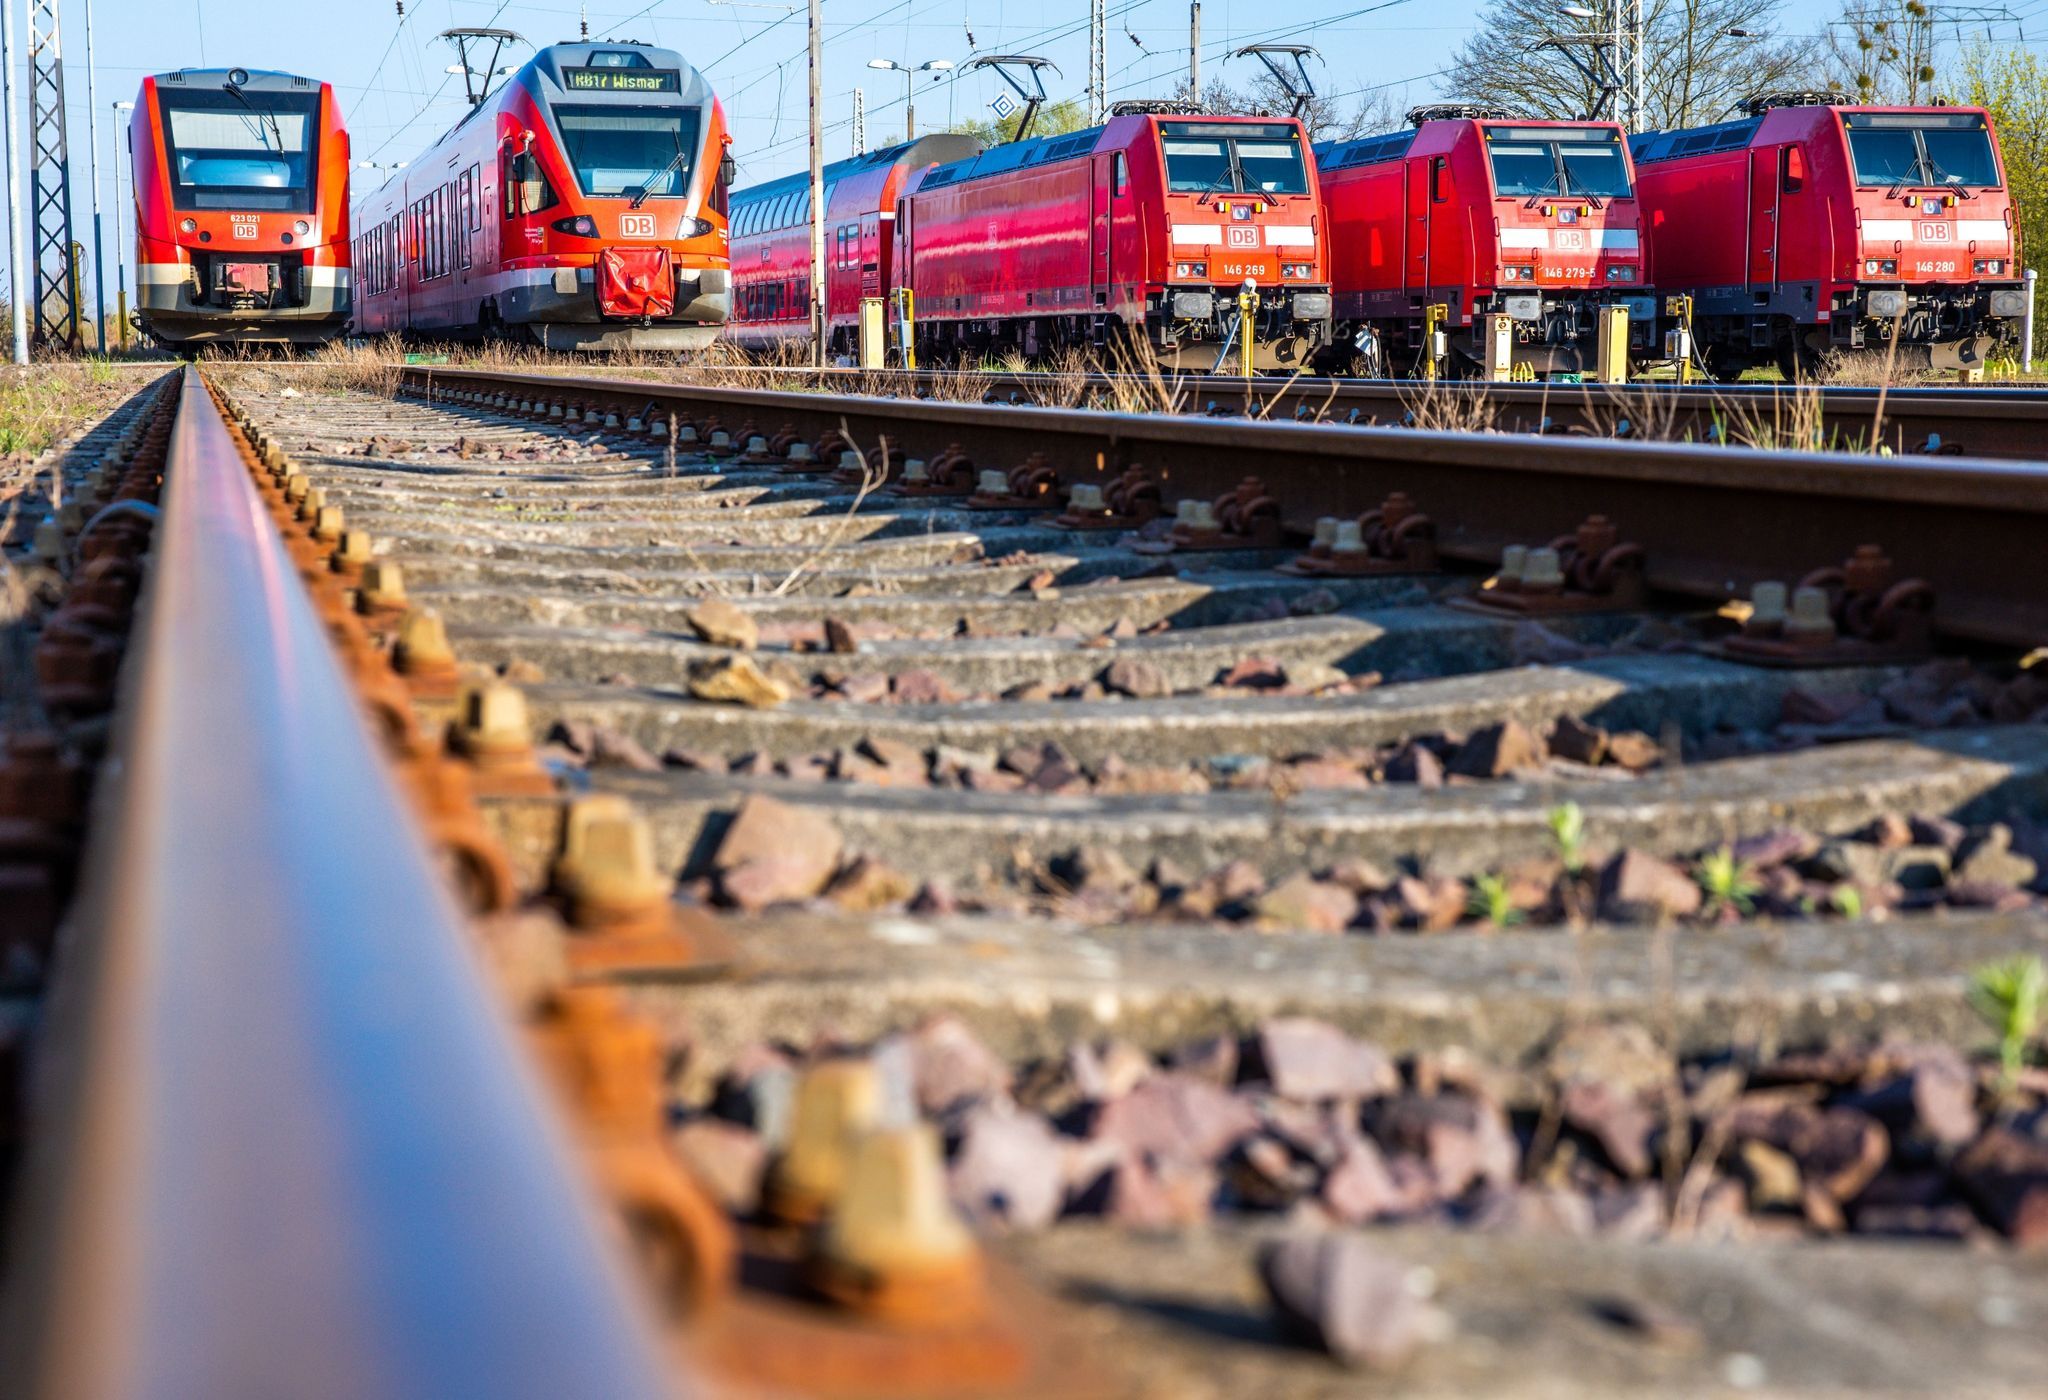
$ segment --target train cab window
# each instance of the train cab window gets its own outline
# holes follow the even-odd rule
[[[1844,116],[1857,184],[1861,186],[1964,187],[1994,187],[2002,183],[1983,115],[1972,113],[1851,113]]]
[[[1161,139],[1167,170],[1169,192],[1203,194],[1234,192],[1301,194],[1307,191],[1307,174],[1298,131],[1288,124],[1196,122],[1162,122]]]
[[[1439,156],[1431,159],[1429,169],[1429,183],[1430,201],[1435,202],[1445,202],[1449,196],[1448,165],[1447,158]]]
[[[505,192],[505,217],[515,218],[543,211],[557,202],[557,197],[538,159],[531,150],[514,152],[508,150],[505,155],[502,181]]]
[[[219,88],[157,93],[174,207],[181,210],[242,209],[310,212],[313,208],[313,173],[318,167],[318,93],[289,93],[240,88]]]
[[[699,133],[699,110],[693,107],[556,106],[553,110],[569,161],[584,195],[603,198],[682,197],[688,190]]]
[[[1124,152],[1118,151],[1113,155],[1113,193],[1117,196],[1125,195],[1128,191],[1128,170]]]
[[[1789,144],[1781,148],[1780,159],[1781,191],[1794,194],[1803,188],[1805,176],[1805,163],[1803,148],[1795,144]]]
[[[1518,127],[1487,125],[1485,134],[1497,198],[1566,197],[1629,198],[1631,190],[1619,129],[1606,126],[1571,126]]]

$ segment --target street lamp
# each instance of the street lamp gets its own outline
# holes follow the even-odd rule
[[[934,73],[948,71],[955,67],[951,60],[937,59],[928,61],[915,67],[900,64],[892,60],[879,58],[870,60],[867,65],[871,69],[901,72],[906,81],[906,141],[915,140],[914,116],[914,102],[912,94],[913,78],[916,73],[930,71]]]
[[[113,202],[116,227],[114,245],[117,268],[117,327],[121,349],[126,349],[128,341],[128,318],[127,291],[125,278],[127,258],[123,249],[121,179],[123,163],[117,146],[112,164]],[[128,101],[115,101],[110,105],[117,117],[110,130],[110,139],[116,139],[116,134],[124,128],[119,115],[133,111],[135,103]]]
[[[383,163],[367,160],[357,162],[357,169],[374,169],[386,172],[384,179],[380,184],[387,183],[392,173],[407,168],[409,162],[403,161],[388,163]]]

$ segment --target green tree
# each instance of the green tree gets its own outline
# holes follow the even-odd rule
[[[1914,106],[1930,98],[1934,92],[1936,39],[1933,10],[1922,0],[1848,0],[1839,19],[1828,30],[1827,69],[1830,87],[1842,91],[1853,101],[1870,104],[1891,103]]]
[[[1034,137],[1063,134],[1079,130],[1089,125],[1087,108],[1080,99],[1066,98],[1046,103],[1039,111],[1030,134]],[[1016,129],[1024,114],[1020,111],[1009,118],[971,119],[954,124],[949,130],[955,133],[974,136],[989,146],[1005,143],[1015,138]]]
[[[1980,42],[1958,55],[1953,86],[1957,100],[1987,109],[1994,125],[2019,226],[2018,263],[2038,268],[2043,255],[2048,252],[2048,64],[2033,52],[2013,46],[1993,46]],[[2035,353],[2048,352],[2048,318],[2036,317]]]

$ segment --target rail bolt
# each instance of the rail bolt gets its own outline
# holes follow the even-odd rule
[[[351,576],[358,574],[369,562],[372,556],[371,537],[367,532],[359,530],[342,530],[337,546],[330,557],[330,568],[336,573]]]
[[[54,567],[63,559],[65,550],[65,532],[55,516],[46,515],[37,525],[33,537],[33,554],[37,561]]]
[[[859,452],[854,450],[845,450],[840,453],[839,467],[842,472],[857,476],[863,474],[865,470],[864,460]]]
[[[357,610],[364,615],[395,614],[407,606],[407,599],[401,566],[396,561],[372,557],[363,562],[357,597]]]
[[[1742,630],[1745,635],[1760,636],[1782,635],[1787,619],[1787,587],[1783,581],[1768,580],[1758,582],[1751,591],[1749,616],[1744,621]]]
[[[1791,613],[1784,623],[1783,634],[1787,640],[1806,645],[1824,645],[1833,641],[1837,634],[1831,611],[1831,600],[1826,590],[1819,587],[1802,587],[1793,591]]]
[[[500,681],[488,681],[465,690],[461,696],[454,734],[457,748],[481,768],[503,765],[522,766],[531,758],[532,748],[531,727],[524,695],[516,686]]]
[[[876,1066],[864,1060],[840,1059],[817,1064],[803,1075],[794,1092],[787,1143],[767,1185],[770,1211],[781,1220],[810,1225],[823,1218],[842,1195],[853,1154],[861,1138],[878,1125],[882,1110],[882,1084]]]
[[[905,461],[902,474],[900,479],[903,484],[924,485],[929,483],[930,479],[927,462],[923,459],[911,458]]]
[[[327,506],[324,489],[316,487],[309,487],[298,502],[294,515],[298,521],[309,522],[317,520],[319,511]]]
[[[1068,509],[1075,512],[1105,513],[1107,509],[1101,486],[1093,483],[1078,483],[1070,488],[1067,501]]]
[[[1339,522],[1336,517],[1318,517],[1315,524],[1311,547],[1311,553],[1323,554],[1333,548],[1337,537]]]
[[[1352,519],[1329,522],[1334,526],[1328,549],[1332,555],[1354,555],[1366,552],[1363,534],[1359,521]],[[1318,535],[1320,539],[1322,522],[1318,521]]]
[[[426,678],[444,675],[452,678],[455,671],[455,656],[447,638],[444,624],[438,612],[429,607],[413,607],[403,618],[393,652],[393,664],[400,674],[410,678]]]
[[[561,401],[551,401],[548,407],[547,416],[551,422],[565,418],[565,407]]]
[[[640,434],[646,431],[646,424],[638,415],[627,418],[625,425],[625,431],[630,434]]]
[[[582,797],[572,804],[567,815],[564,848],[553,869],[553,885],[567,899],[569,921],[576,928],[588,931],[617,931],[623,927],[665,923],[674,884],[656,866],[652,828],[624,798],[610,794]]]
[[[621,426],[620,415],[614,410],[610,410],[603,416],[602,427],[610,431],[617,431]]]
[[[953,1321],[976,1314],[985,1307],[984,1276],[979,1250],[951,1206],[938,1136],[932,1125],[920,1123],[868,1134],[855,1148],[839,1201],[828,1218],[811,1271],[812,1282],[829,1297],[873,1315],[904,1321]]]
[[[747,437],[745,447],[745,455],[750,458],[763,459],[769,456],[768,440],[765,436],[758,434],[752,434]]]
[[[804,464],[812,462],[815,458],[811,444],[801,441],[791,444],[786,455],[787,461],[792,464]]]
[[[74,536],[83,528],[87,520],[84,504],[74,499],[64,502],[58,509],[55,517],[59,525],[67,536]]]
[[[602,416],[594,406],[586,406],[583,411],[581,421],[586,425],[596,425],[602,422]]]
[[[319,543],[330,544],[339,542],[344,532],[345,524],[342,507],[323,505],[313,514],[312,538]]]
[[[1565,583],[1558,551],[1549,547],[1529,549],[1524,560],[1521,583],[1524,592],[1544,593],[1561,591]]]
[[[728,449],[731,445],[731,435],[723,429],[712,431],[709,442],[709,446],[714,449]]]
[[[681,444],[694,444],[698,441],[699,435],[696,427],[693,423],[684,422],[679,425],[675,432],[675,441]]]
[[[1511,588],[1520,588],[1524,578],[1529,550],[1525,545],[1509,545],[1503,551],[1501,564],[1496,577],[1497,586]]]
[[[1007,474],[998,469],[983,469],[979,476],[979,493],[986,496],[1005,496],[1009,494],[1009,483]]]

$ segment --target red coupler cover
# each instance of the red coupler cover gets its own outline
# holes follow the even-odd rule
[[[601,313],[609,317],[667,317],[674,312],[674,283],[667,249],[656,247],[612,247],[600,252],[597,265],[597,289]]]

